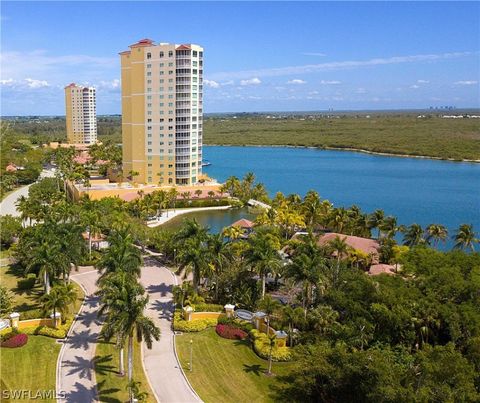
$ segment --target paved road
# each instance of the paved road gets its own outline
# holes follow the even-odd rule
[[[101,324],[97,318],[97,311],[99,307],[98,297],[93,295],[97,288],[96,283],[99,273],[92,267],[80,269],[78,273],[72,275],[71,279],[79,284],[84,290],[86,298],[80,314],[71,329],[67,339],[61,349],[57,364],[57,392],[64,392],[65,398],[61,402],[98,402],[94,365],[94,358],[97,338],[101,329]]]
[[[163,267],[152,258],[145,258],[141,276],[141,282],[149,293],[150,299],[146,314],[153,319],[156,324],[161,330],[161,337],[158,342],[154,342],[151,351],[143,345],[144,357],[144,364],[147,376],[158,401],[172,403],[197,402],[201,401],[189,386],[180,368],[174,352],[174,336],[171,326],[174,308],[172,300],[172,287],[175,283],[174,277],[170,271]]]
[[[27,185],[17,189],[13,192],[5,197],[5,199],[1,202],[0,207],[0,215],[6,215],[19,216],[22,214],[17,210],[16,205],[17,199],[23,196],[27,197],[29,188],[32,185]],[[40,175],[41,178],[48,177],[54,177],[54,171],[50,170],[43,170]]]

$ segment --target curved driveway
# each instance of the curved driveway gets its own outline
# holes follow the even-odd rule
[[[98,402],[94,365],[94,361],[97,338],[101,329],[101,323],[97,318],[97,311],[99,307],[98,297],[94,295],[97,288],[98,271],[92,267],[80,268],[77,274],[71,275],[71,279],[79,284],[85,292],[85,299],[77,318],[70,330],[67,338],[62,346],[57,363],[57,383],[56,388],[59,395],[65,398],[58,401],[77,402]]]
[[[174,335],[171,324],[174,308],[172,293],[172,287],[176,282],[175,276],[166,268],[162,266],[152,258],[145,258],[140,280],[151,298],[146,313],[161,330],[161,336],[159,341],[154,341],[151,351],[143,344],[144,365],[147,377],[158,401],[172,403],[197,402],[201,401],[189,385],[181,369],[176,357],[174,343]]]
[[[171,325],[174,309],[171,290],[176,281],[175,276],[168,270],[151,257],[145,257],[140,280],[151,298],[145,312],[161,330],[160,341],[154,341],[151,351],[142,345],[144,369],[157,401],[171,403],[197,402],[201,401],[189,385],[181,369],[175,353],[174,336]],[[62,347],[59,355],[57,369],[57,391],[66,398],[60,402],[93,402],[102,401],[102,397],[98,397],[94,366],[96,342],[101,328],[101,324],[97,317],[99,302],[95,295],[98,272],[91,267],[81,268],[78,273],[71,276],[72,280],[76,282],[85,290],[85,302]]]

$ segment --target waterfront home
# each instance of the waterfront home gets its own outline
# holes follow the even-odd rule
[[[327,245],[338,237],[342,240],[351,248],[355,250],[358,250],[370,256],[371,256],[372,260],[371,260],[374,265],[379,263],[379,254],[380,246],[377,240],[372,239],[354,236],[331,232],[320,236],[317,242],[318,245],[323,247]]]
[[[244,218],[241,218],[243,219],[238,220],[232,224],[231,225],[230,227],[236,227],[242,230],[242,238],[247,238],[253,231],[254,226],[254,222]]]

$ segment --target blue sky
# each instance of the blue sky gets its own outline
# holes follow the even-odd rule
[[[72,81],[97,86],[97,112],[101,114],[120,113],[119,53],[141,38],[150,38],[158,42],[196,43],[205,47],[205,112],[280,111],[342,109],[390,109],[453,105],[460,107],[479,107],[480,4],[476,2],[422,2],[348,2],[326,3],[300,2],[196,2],[192,3],[138,2],[1,2],[1,115],[64,115],[63,87]]]

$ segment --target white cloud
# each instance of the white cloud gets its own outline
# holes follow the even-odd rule
[[[266,77],[294,75],[318,72],[360,68],[363,67],[409,63],[428,62],[432,62],[441,60],[458,58],[475,55],[479,52],[454,52],[452,53],[412,55],[404,56],[397,56],[385,58],[378,58],[367,60],[360,60],[331,62],[325,63],[296,66],[281,67],[231,72],[222,72],[211,74],[210,79],[222,80],[223,79],[244,79],[250,77]]]
[[[213,80],[210,80],[206,79],[202,82],[208,87],[215,88],[219,88],[220,86],[221,85],[217,82]]]
[[[47,87],[49,86],[49,83],[45,80],[39,80],[28,78],[27,78],[23,81],[25,81],[28,87],[33,89]]]
[[[325,85],[337,85],[341,84],[341,81],[335,80],[322,80],[321,79],[320,84]]]
[[[366,94],[367,92],[368,91],[364,88],[360,88],[362,87],[358,88],[357,87],[356,93],[359,94]]]
[[[4,79],[0,80],[0,85],[11,86],[15,84],[15,79],[14,81],[11,77],[10,79]]]
[[[310,90],[309,95],[317,95],[320,93],[318,91],[314,90],[315,91],[311,91]]]
[[[99,89],[107,89],[109,90],[114,89],[112,90],[119,89],[121,85],[121,84],[119,79],[114,79],[110,81],[100,81],[98,85],[95,86]],[[85,83],[86,86],[88,86],[88,83]]]
[[[293,79],[288,81],[287,80],[287,84],[298,85],[306,84],[306,81],[299,79]]]
[[[261,84],[261,80],[259,78],[255,77],[254,78],[242,80],[240,81],[240,85],[242,86],[257,85]]]
[[[421,87],[415,84],[413,85],[411,85],[410,88],[413,89],[417,89]]]
[[[474,85],[478,84],[478,81],[474,80],[467,80],[463,81],[458,81],[453,84],[460,85]]]
[[[425,80],[417,80],[417,83],[420,84],[427,84],[431,81]]]
[[[318,56],[322,57],[327,55],[325,53],[315,52],[305,52],[303,53],[302,54],[302,55],[309,56]]]

